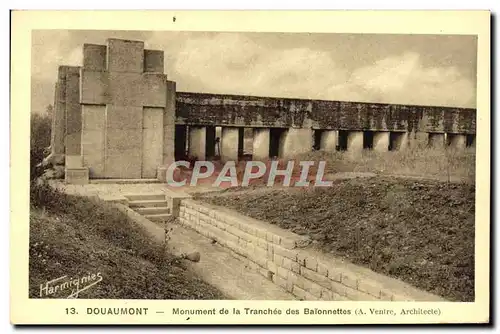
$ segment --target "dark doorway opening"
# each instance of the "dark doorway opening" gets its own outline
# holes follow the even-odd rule
[[[363,134],[363,149],[373,149],[373,139],[374,135],[373,131],[364,131]]]
[[[279,157],[279,154],[281,138],[284,134],[286,130],[287,129],[279,128],[271,128],[270,131],[269,152],[269,156],[272,157]]]
[[[347,151],[348,141],[348,131],[344,130],[339,130],[338,141],[337,151]]]
[[[324,131],[325,130],[314,130],[313,145],[313,150],[317,150],[315,151],[321,150],[321,142]]]
[[[215,158],[216,152],[216,130],[215,126],[207,126],[206,129],[206,154],[207,160],[211,160]]]
[[[400,150],[401,146],[401,143],[403,136],[404,133],[398,132],[390,132],[389,145],[388,151],[395,151]]]
[[[174,153],[175,159],[176,161],[183,160],[185,159],[187,150],[187,126],[185,125],[175,125],[174,144]]]
[[[473,147],[475,145],[475,141],[476,135],[474,134],[467,134],[466,137],[466,147]]]

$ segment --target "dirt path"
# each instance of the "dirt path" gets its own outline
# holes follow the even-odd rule
[[[167,227],[174,229],[169,234],[168,248],[173,254],[178,255],[189,252],[196,251],[200,252],[201,256],[200,262],[188,262],[188,267],[201,278],[206,282],[216,287],[230,298],[238,300],[294,300],[295,297],[260,275],[249,268],[241,261],[232,255],[228,250],[217,244],[213,244],[210,239],[204,237],[195,231],[188,229],[176,224],[171,224]]]

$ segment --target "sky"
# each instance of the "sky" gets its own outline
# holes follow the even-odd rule
[[[165,72],[170,80],[176,81],[178,91],[332,100],[476,108],[477,37],[464,35],[331,34],[287,33],[240,33],[149,31],[94,31],[72,30],[39,30],[32,33],[31,83],[33,112],[43,112],[49,104],[53,104],[55,82],[59,65],[82,66],[82,47],[84,43],[105,44],[107,38],[119,38],[145,41],[145,48],[165,51]]]

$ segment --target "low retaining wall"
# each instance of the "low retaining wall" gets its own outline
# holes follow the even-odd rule
[[[439,297],[415,288],[403,282],[343,261],[314,249],[309,239],[265,222],[250,218],[228,209],[185,199],[179,199],[179,208],[178,215],[181,223],[214,240],[239,255],[247,265],[297,297],[304,300],[349,300],[418,301],[446,301]]]

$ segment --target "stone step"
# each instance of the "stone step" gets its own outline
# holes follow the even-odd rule
[[[128,203],[130,208],[141,208],[158,207],[162,207],[167,206],[167,202],[163,199],[159,199],[161,200],[139,200],[129,201]]]
[[[144,193],[142,194],[124,194],[123,196],[127,198],[130,201],[136,201],[155,200],[161,200],[165,201],[166,197],[164,193]]]
[[[152,214],[144,215],[144,217],[151,221],[156,222],[163,222],[165,221],[172,216],[171,214],[167,213],[163,213],[161,214]]]
[[[170,209],[166,206],[161,206],[163,207],[151,207],[135,208],[134,210],[140,214],[143,215],[147,215],[164,214],[168,214],[170,213]]]

